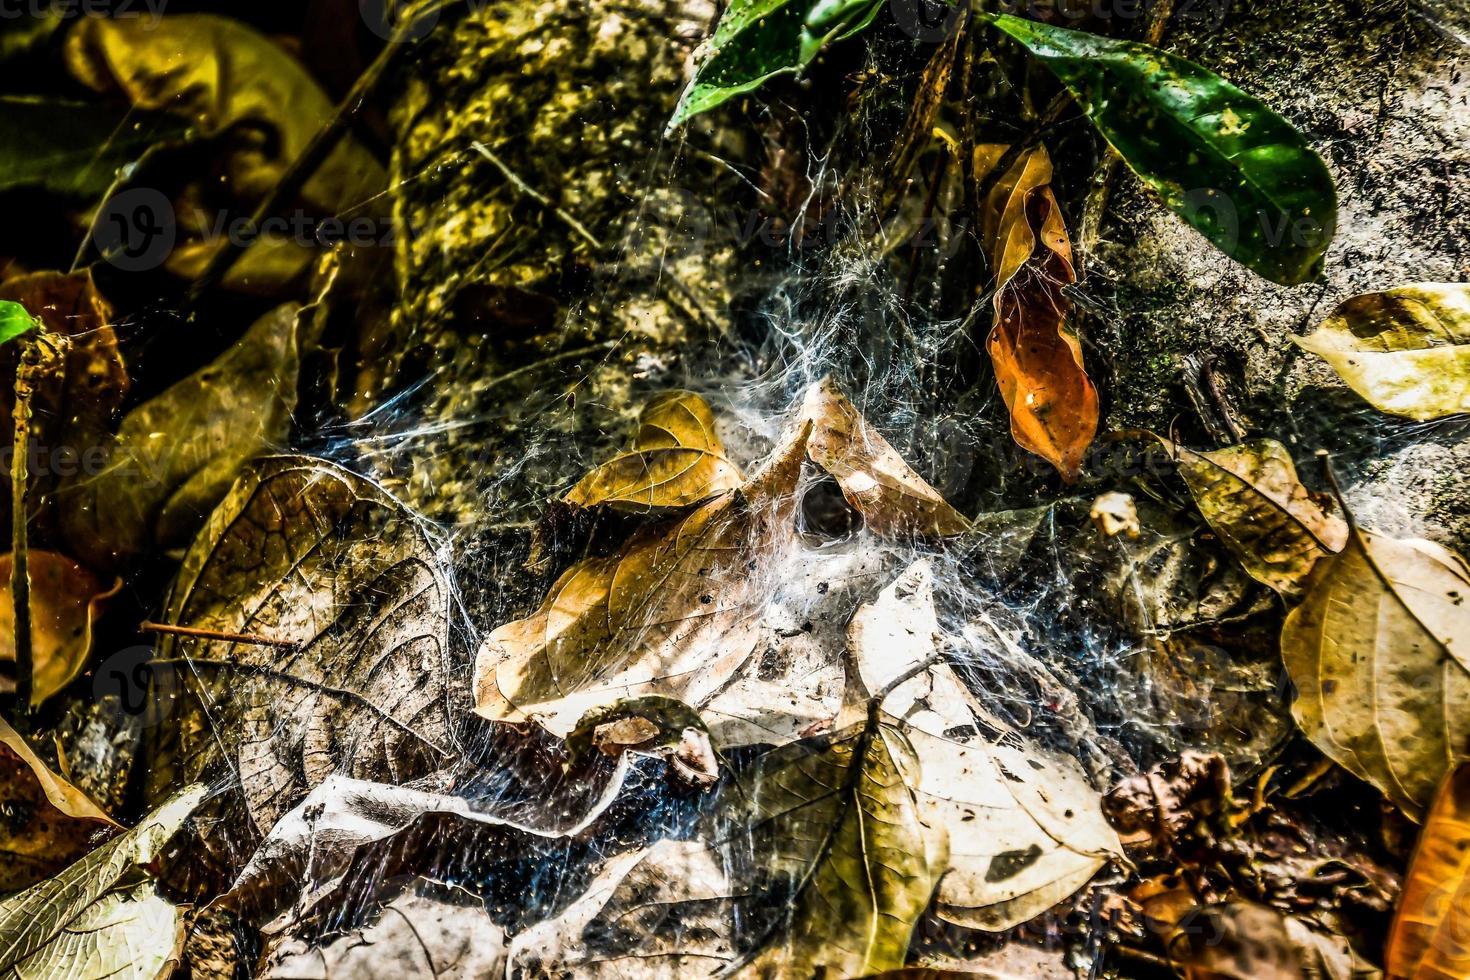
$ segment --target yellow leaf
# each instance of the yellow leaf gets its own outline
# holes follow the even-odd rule
[[[969,521],[951,507],[933,487],[923,480],[864,418],[830,378],[813,385],[807,393],[799,416],[813,425],[807,448],[809,458],[836,480],[846,498],[874,532],[883,535],[909,533],[933,536],[959,535],[969,528]]]
[[[54,773],[36,756],[23,737],[0,719],[0,811],[12,815],[0,827],[0,891],[10,891],[32,885],[85,852],[87,843],[98,828],[118,826],[84,793]]]
[[[727,459],[715,429],[713,413],[703,398],[689,391],[669,391],[652,398],[639,417],[639,430],[630,450],[608,461],[584,477],[565,497],[567,503],[585,508],[605,504],[619,509],[640,511],[687,506],[740,486],[743,478],[739,468]]]
[[[994,323],[987,341],[1002,396],[1010,413],[1012,436],[1020,446],[1050,461],[1069,483],[1078,475],[1083,457],[1096,434],[1099,420],[1098,395],[1084,368],[1081,344],[1066,322],[1072,308],[1062,289],[1076,280],[1071,259],[1071,248],[1058,203],[1049,187],[1053,171],[1045,147],[1039,146],[1022,156],[996,184],[983,206],[982,237],[996,278]],[[995,165],[1003,148],[983,145],[976,150],[976,175],[981,176]]]
[[[1307,337],[1292,337],[1299,346],[1322,357],[1352,389],[1379,410],[1422,421],[1470,411],[1470,284],[1419,283],[1352,297],[1343,303]]]
[[[1292,710],[1301,728],[1325,755],[1380,789],[1409,815],[1417,819],[1449,766],[1470,749],[1470,598],[1470,572],[1460,556],[1428,541],[1395,539],[1353,528],[1341,554],[1321,559],[1308,581],[1304,601],[1287,616],[1280,639],[1285,665],[1298,694]]]
[[[92,647],[92,629],[101,605],[121,588],[121,578],[105,591],[95,576],[65,556],[57,553],[33,550],[28,553],[28,569],[32,587],[31,600],[34,670],[32,704],[38,705],[64,688],[81,673]],[[13,597],[7,588],[0,596],[0,663],[15,663]],[[0,555],[0,582],[9,583],[12,573],[12,554]],[[13,689],[8,680],[0,677],[0,691]]]
[[[1470,976],[1470,764],[1461,763],[1447,774],[1431,807],[1402,891],[1386,946],[1385,963],[1389,980],[1445,980]]]

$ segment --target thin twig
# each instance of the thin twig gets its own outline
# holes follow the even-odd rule
[[[478,141],[472,141],[471,146],[498,169],[507,180],[520,192],[551,212],[598,251],[602,251],[603,245],[590,231],[573,216],[555,204],[547,197],[523,180],[486,146]]]
[[[301,645],[295,641],[275,639],[256,635],[205,629],[144,621],[139,627],[140,631],[236,643],[293,649]]]
[[[445,758],[452,758],[454,754],[397,719],[390,713],[379,707],[361,694],[266,667],[221,660],[185,656],[176,658],[164,658],[150,661],[159,665],[182,665],[192,667],[202,667],[254,676],[263,676],[283,683],[302,687],[334,697],[353,702],[381,718],[391,726],[423,743]]]

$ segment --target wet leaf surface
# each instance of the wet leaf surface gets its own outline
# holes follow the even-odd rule
[[[1145,44],[1102,37],[1002,14],[989,17],[995,26],[1025,46],[1068,87],[1088,117],[1128,165],[1177,213],[1221,250],[1265,278],[1286,286],[1317,278],[1336,227],[1337,203],[1332,177],[1323,162],[1297,130],[1259,100],[1197,64]]]
[[[1292,337],[1297,345],[1323,358],[1351,388],[1378,410],[1422,421],[1470,411],[1470,286],[1463,284],[1418,283],[1347,299],[1306,337]]]

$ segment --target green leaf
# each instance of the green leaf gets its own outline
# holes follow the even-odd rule
[[[682,94],[669,124],[671,129],[737,95],[751,91],[775,75],[799,71],[811,62],[826,43],[848,37],[869,26],[883,4],[870,0],[731,0],[705,49],[692,81]]]
[[[69,100],[36,96],[0,96],[0,191],[39,188],[55,194],[95,199],[110,189],[120,168],[136,161],[155,144],[181,138],[188,131],[185,124],[167,117]]]
[[[0,344],[5,343],[28,332],[36,327],[36,321],[20,303],[6,300],[0,300]]]
[[[1199,65],[1144,44],[1115,40],[1004,15],[990,15],[986,19],[1022,44],[1054,72],[1078,100],[1091,121],[1126,162],[1176,212],[1225,253],[1271,281],[1288,286],[1316,278],[1336,227],[1336,193],[1326,166],[1296,129],[1257,99]]]

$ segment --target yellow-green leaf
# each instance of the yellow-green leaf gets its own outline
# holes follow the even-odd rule
[[[1470,284],[1418,283],[1356,296],[1342,303],[1310,336],[1292,338],[1299,346],[1323,358],[1352,389],[1380,411],[1422,421],[1470,411]]]
[[[1300,483],[1291,456],[1282,444],[1268,438],[1211,451],[1194,451],[1161,439],[1174,453],[1181,474],[1203,516],[1253,578],[1288,596],[1298,595],[1301,584],[1321,556],[1342,550],[1348,535],[1347,523],[1324,507],[1324,501]]]
[[[1460,556],[1428,541],[1395,539],[1354,528],[1341,554],[1322,559],[1306,584],[1306,598],[1286,618],[1281,637],[1282,655],[1298,696],[1292,709],[1300,726],[1324,754],[1373,785],[1416,820],[1449,766],[1470,751],[1470,598],[1470,571]]]

